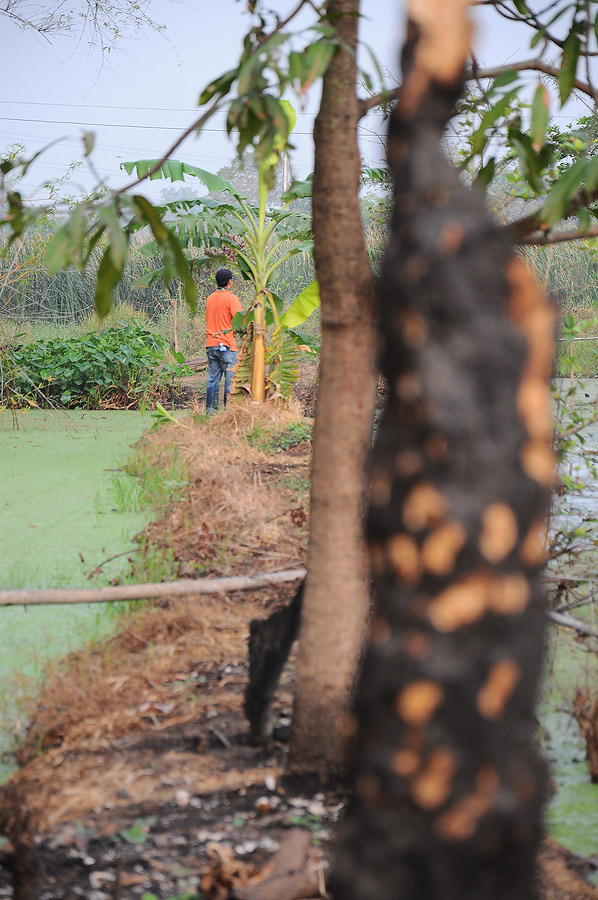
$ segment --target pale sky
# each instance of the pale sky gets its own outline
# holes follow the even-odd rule
[[[82,158],[81,132],[91,130],[96,132],[95,167],[111,187],[119,187],[125,178],[118,168],[123,160],[158,157],[197,114],[196,104],[201,89],[218,75],[235,65],[248,21],[244,0],[154,0],[150,11],[154,19],[168,27],[165,36],[147,33],[126,41],[111,53],[102,69],[98,51],[92,51],[74,35],[56,36],[51,43],[33,32],[21,30],[0,16],[0,151],[15,141],[24,143],[31,154],[59,136],[66,139],[48,151],[31,167],[20,187],[24,194],[40,199],[46,193],[38,187],[46,180],[59,177],[71,161]],[[361,39],[373,49],[382,67],[397,76],[399,48],[403,32],[403,3],[399,0],[364,0]],[[213,120],[201,136],[189,138],[174,156],[213,172],[229,162],[235,153],[221,117]],[[529,37],[524,28],[515,31],[492,14],[491,27],[478,27],[478,53],[483,61],[494,64],[524,55]],[[299,114],[294,136],[293,169],[298,178],[304,177],[312,170],[313,146],[311,134],[318,98],[315,90],[304,110],[290,97]],[[382,160],[384,125],[379,113],[363,120],[360,151],[374,165]],[[91,174],[81,169],[72,178],[73,189],[91,187]],[[271,5],[283,14],[295,5],[297,0],[272,0]],[[366,53],[361,54],[361,63],[372,73],[373,67]],[[149,195],[157,196],[163,181]]]

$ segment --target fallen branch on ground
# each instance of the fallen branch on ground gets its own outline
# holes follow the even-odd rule
[[[547,616],[553,621],[562,626],[574,629],[579,633],[584,635],[598,638],[598,632],[579,620],[571,616],[553,611],[547,611]]]
[[[64,589],[10,590],[0,591],[0,607],[19,606],[127,601],[199,594],[224,593],[257,588],[300,580],[306,577],[306,568],[295,569],[250,576],[234,576],[218,578],[194,579],[187,579],[171,582],[131,585],[123,585],[91,589]]]

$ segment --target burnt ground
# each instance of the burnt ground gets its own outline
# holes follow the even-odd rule
[[[0,897],[21,900],[105,900],[187,898],[258,900],[299,900],[324,893],[332,829],[342,810],[342,794],[283,779],[294,674],[292,657],[276,699],[277,738],[267,747],[250,746],[242,706],[246,677],[248,623],[289,601],[295,588],[292,584],[280,588],[194,597],[144,607],[123,616],[117,633],[101,645],[92,646],[49,668],[31,714],[31,724],[19,752],[20,769],[0,791],[0,826],[10,840],[0,850]],[[249,445],[242,435],[252,429],[267,435],[293,421],[293,414],[234,409],[197,427],[190,421],[163,428],[150,439],[149,448],[157,458],[175,445],[188,462],[191,481],[186,498],[143,535],[144,554],[169,551],[181,574],[223,575],[288,568],[305,563],[309,442],[275,451]],[[598,900],[598,892],[583,880],[589,866],[547,839],[539,867],[542,896],[547,900]]]

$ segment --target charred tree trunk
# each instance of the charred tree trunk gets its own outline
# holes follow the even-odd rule
[[[440,151],[441,135],[458,96],[469,38],[464,0],[412,0],[403,92],[390,126],[389,157],[395,180],[392,232],[378,297],[385,374],[390,394],[374,449],[368,529],[376,607],[356,701],[356,747],[352,777],[354,796],[345,822],[333,884],[335,900],[527,900],[534,896],[534,860],[541,833],[540,815],[544,770],[534,743],[533,710],[543,650],[544,600],[540,572],[543,555],[542,529],[553,472],[550,411],[547,386],[553,350],[554,315],[538,286],[474,193],[468,189]]]
[[[248,649],[249,653],[249,679],[244,698],[244,711],[250,726],[250,740],[257,744],[266,743],[273,737],[273,702],[280,678],[289,656],[292,646],[298,635],[304,588],[304,582],[301,583],[289,604],[277,610],[265,619],[256,619],[251,621]]]
[[[363,529],[365,467],[370,441],[375,398],[376,362],[373,316],[373,277],[366,252],[358,200],[360,164],[356,133],[358,118],[355,57],[345,47],[356,47],[359,0],[328,0],[327,13],[343,41],[324,78],[322,100],[315,127],[316,148],[313,193],[314,255],[321,296],[322,340],[319,388],[314,432],[308,572],[304,596],[299,645],[298,678],[292,728],[289,768],[290,773],[315,773],[324,779],[333,778],[344,768],[346,736],[343,713],[348,709],[357,665],[364,642],[369,603],[369,590]]]

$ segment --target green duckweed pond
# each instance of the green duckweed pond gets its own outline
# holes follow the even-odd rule
[[[128,569],[127,552],[134,550],[132,538],[144,525],[150,515],[127,511],[115,500],[114,479],[131,453],[130,449],[152,422],[149,414],[129,411],[50,411],[33,410],[18,413],[16,420],[6,411],[0,413],[0,589],[81,587],[107,584]],[[19,675],[37,677],[46,659],[64,654],[108,633],[114,620],[114,610],[107,604],[0,609],[0,697],[8,725],[13,729],[17,714],[13,702]],[[8,748],[9,734],[0,732],[0,752]],[[10,761],[0,764],[0,781],[10,769]]]

